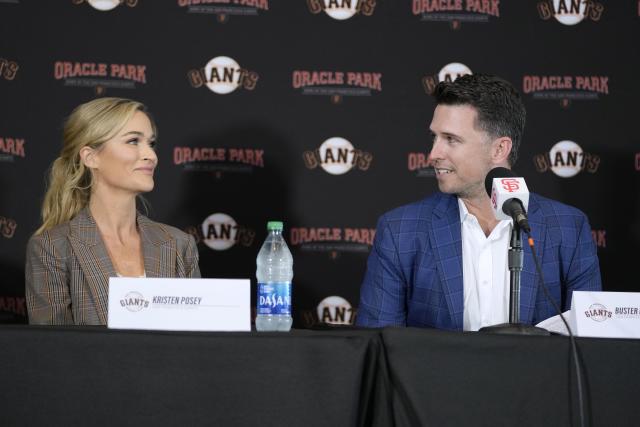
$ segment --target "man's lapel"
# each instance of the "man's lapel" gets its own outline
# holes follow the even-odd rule
[[[71,232],[69,236],[70,244],[83,272],[90,293],[93,299],[97,314],[102,323],[106,324],[107,318],[108,284],[109,277],[116,277],[117,275],[95,222],[91,216],[88,208],[83,208],[70,222]]]
[[[439,203],[435,206],[433,220],[431,224],[430,241],[435,256],[437,268],[448,309],[451,317],[451,328],[462,329],[463,325],[464,296],[463,285],[462,247],[460,217],[457,198],[451,195],[442,194]]]
[[[539,279],[531,251],[526,234],[523,233],[524,258],[523,269],[521,275],[521,286],[520,293],[521,297],[520,312],[520,322],[529,324],[532,323],[539,284]],[[527,213],[529,222],[531,229],[531,236],[534,240],[534,245],[539,262],[542,263],[545,231],[546,226],[542,214],[539,203],[535,195],[531,194]]]

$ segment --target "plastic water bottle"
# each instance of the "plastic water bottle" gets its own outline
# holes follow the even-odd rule
[[[258,285],[256,327],[257,331],[289,331],[292,325],[291,306],[291,283],[293,276],[293,259],[290,251],[282,235],[283,223],[279,221],[269,221],[267,225],[268,235],[257,256],[257,269],[256,274]]]

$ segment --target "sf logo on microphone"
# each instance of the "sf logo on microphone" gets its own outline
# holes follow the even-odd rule
[[[502,180],[501,178],[501,183],[504,189],[509,192],[513,192],[519,190],[519,184],[518,179],[514,178],[503,178]]]

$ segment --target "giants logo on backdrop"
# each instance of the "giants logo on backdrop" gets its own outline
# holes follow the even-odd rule
[[[408,164],[407,164],[409,172],[414,172],[416,177],[435,177],[435,171],[430,161],[429,157],[429,153],[419,152],[408,152]]]
[[[335,259],[342,253],[347,252],[367,254],[372,246],[375,235],[375,229],[365,228],[327,227],[292,227],[289,231],[289,242],[291,249],[295,248],[307,252],[321,252],[328,253],[331,259]]]
[[[374,12],[376,5],[376,0],[307,0],[307,4],[310,12],[317,15],[323,11],[332,18],[338,20],[346,20],[357,14],[360,14],[366,16],[371,16]]]
[[[21,316],[27,316],[26,303],[24,297],[7,296],[0,296],[0,311],[12,313]]]
[[[178,6],[187,8],[187,13],[192,14],[216,15],[218,22],[223,23],[227,22],[230,15],[243,16],[258,16],[260,11],[269,11],[269,0],[177,0]]]
[[[636,153],[635,156],[635,170],[640,172],[640,153]]]
[[[353,325],[355,321],[356,311],[351,305],[349,301],[340,296],[328,296],[321,301],[316,308],[315,312],[312,310],[303,310],[302,312],[305,325],[308,328],[321,324],[338,325]]]
[[[591,0],[545,0],[537,2],[537,7],[540,18],[544,20],[549,20],[552,16],[559,22],[564,25],[572,26],[581,22],[585,19],[590,19],[595,22],[600,20],[604,11],[604,6],[599,2]]]
[[[54,64],[54,79],[64,81],[64,86],[83,87],[93,87],[97,95],[103,95],[107,88],[130,89],[136,89],[136,83],[141,84],[147,84],[146,73],[147,66],[138,64],[106,63],[86,62],[64,61],[56,61]]]
[[[0,137],[0,162],[13,162],[16,157],[25,158],[25,138],[5,137]]]
[[[219,94],[229,94],[239,88],[247,90],[254,90],[257,84],[259,77],[258,73],[243,68],[232,58],[225,56],[217,56],[212,59],[202,68],[190,70],[187,75],[189,81],[193,88],[199,88],[205,86],[214,93]]]
[[[13,80],[18,72],[19,66],[17,62],[1,58],[0,57],[0,76],[6,80]]]
[[[306,151],[302,154],[305,165],[308,169],[314,169],[319,166],[326,172],[333,175],[341,175],[346,173],[355,167],[363,171],[369,170],[373,159],[373,154],[355,148],[348,140],[340,137],[332,137],[323,142],[318,149],[311,151]]]
[[[585,153],[577,143],[569,140],[564,140],[555,144],[548,153],[540,154],[534,156],[534,163],[538,172],[543,173],[550,170],[559,177],[568,178],[573,177],[584,170],[590,173],[596,173],[600,164],[600,156],[589,153]]]
[[[341,102],[343,96],[371,96],[373,91],[378,92],[382,92],[382,73],[374,72],[350,72],[334,71],[304,70],[295,70],[292,74],[292,84],[294,89],[301,89],[302,95],[318,95],[329,96],[332,102],[336,104]]]
[[[606,248],[606,230],[594,229],[592,229],[592,236],[595,243],[598,248]]]
[[[559,100],[562,107],[567,108],[570,104],[572,100],[598,100],[600,95],[609,95],[609,76],[593,76],[579,75],[575,76],[567,75],[562,76],[558,75],[525,75],[523,78],[523,93],[532,95],[533,99],[552,100]]]
[[[214,213],[206,218],[199,228],[194,226],[188,227],[184,230],[189,234],[193,235],[197,243],[203,242],[210,248],[217,251],[225,251],[236,245],[247,247],[251,246],[255,238],[255,231],[247,227],[240,225],[230,216],[224,213]]]
[[[14,219],[5,217],[0,215],[0,236],[4,238],[9,239],[13,237],[15,233],[17,227],[17,223]]]
[[[221,178],[224,172],[233,173],[252,173],[255,168],[264,168],[264,149],[242,148],[187,147],[181,146],[179,147],[174,147],[173,158],[174,165],[181,165],[184,171],[195,172],[211,172],[215,174],[216,178]]]
[[[490,17],[500,18],[500,0],[412,0],[412,13],[417,16],[420,16],[422,21],[435,22],[449,22],[452,29],[456,30],[460,28],[462,22],[473,23],[485,23],[489,22]]]
[[[426,94],[431,95],[436,85],[440,82],[444,81],[451,82],[455,81],[458,77],[469,74],[472,74],[471,69],[464,64],[455,62],[446,65],[435,75],[427,75],[422,78],[422,83]]]
[[[79,5],[86,2],[92,7],[97,10],[102,11],[109,11],[114,9],[121,4],[125,4],[129,7],[134,7],[138,5],[138,0],[72,0],[72,4]]]

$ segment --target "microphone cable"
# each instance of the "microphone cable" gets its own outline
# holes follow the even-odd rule
[[[544,282],[542,270],[540,263],[537,257],[534,245],[534,240],[527,231],[528,243],[531,249],[536,269],[539,276],[539,282],[547,299],[549,300],[559,315],[568,332],[571,346],[571,352],[573,357],[576,374],[578,399],[580,420],[580,426],[585,427],[585,406],[582,381],[582,370],[581,370],[575,338],[569,325],[556,302],[550,294]]]

